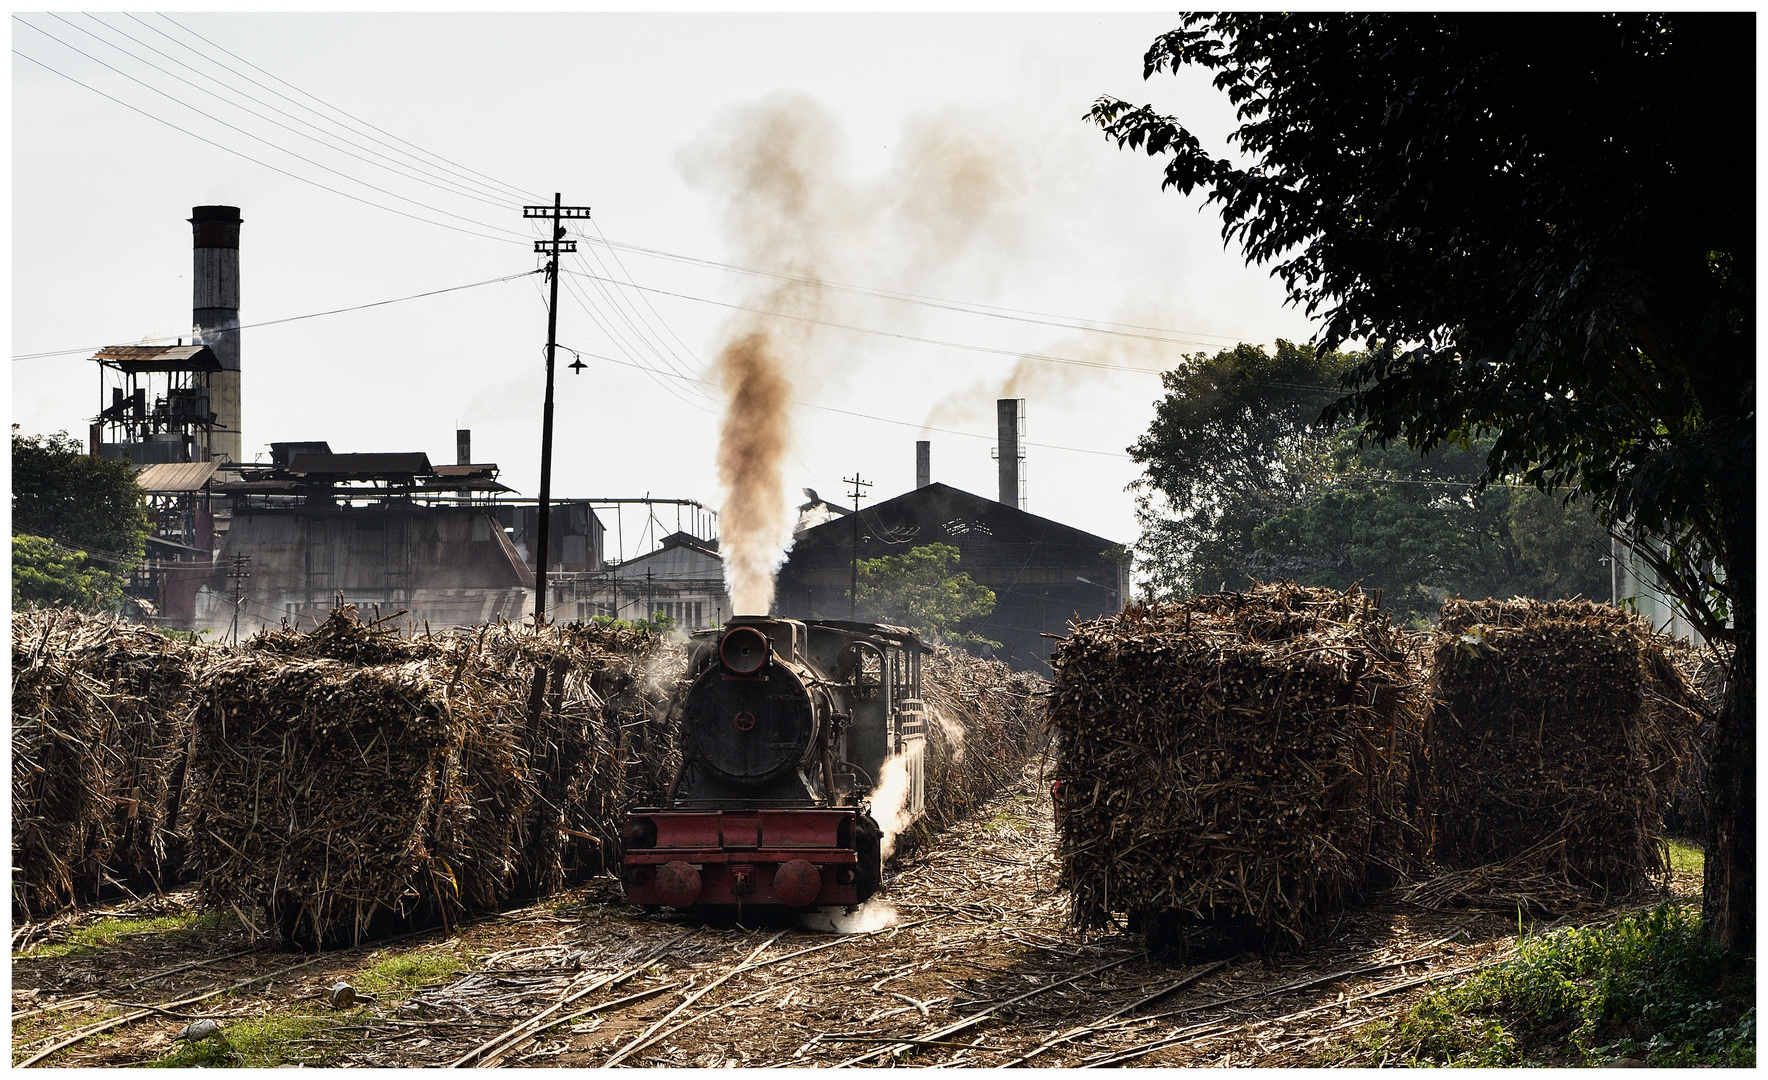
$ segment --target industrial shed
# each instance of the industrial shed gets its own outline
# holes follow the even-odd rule
[[[974,627],[975,632],[1003,644],[997,655],[1016,669],[1046,674],[1052,640],[1044,635],[1066,636],[1069,622],[1118,612],[1125,590],[1124,567],[1110,555],[1119,546],[1106,538],[940,483],[932,483],[860,511],[858,557],[864,559],[903,554],[917,546],[946,542],[961,551],[959,570],[996,592],[996,610]],[[801,531],[777,577],[774,614],[796,618],[847,618],[855,523],[845,515]]]

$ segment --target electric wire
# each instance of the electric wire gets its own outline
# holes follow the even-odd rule
[[[1130,373],[1158,375],[1163,370],[1054,356],[1011,349],[1003,349],[863,327],[805,316],[794,315],[753,306],[733,303],[636,284],[625,287],[725,308],[756,313],[772,317],[908,341],[1031,360]],[[567,270],[563,272],[581,276],[592,276],[580,271]],[[614,279],[600,278],[615,284],[622,284]]]
[[[479,177],[527,201],[540,203],[542,196],[503,182],[434,153],[382,129],[333,105],[242,57],[185,26],[163,13],[156,12],[160,18],[187,34],[332,111],[370,130],[386,136],[446,165],[467,174]],[[391,149],[398,149],[390,144],[381,143]],[[411,156],[408,151],[399,151]]]
[[[354,146],[389,161],[399,160],[352,139],[363,138],[401,154],[423,169],[432,170],[431,174],[444,182],[458,186],[463,191],[469,191],[476,188],[481,194],[490,196],[498,200],[501,205],[507,205],[512,201],[521,201],[530,197],[526,194],[494,180],[490,185],[449,168],[437,169],[432,163],[392,145],[349,127],[286,95],[217,60],[212,56],[174,37],[158,27],[147,22],[131,12],[123,12],[125,16],[175,45],[232,76],[239,78],[286,101],[293,106],[304,110],[328,124],[333,125],[344,132],[344,136],[333,135],[333,137],[341,137]],[[302,120],[264,100],[247,93],[245,96],[299,122],[312,127],[316,130],[326,130],[308,121]],[[226,82],[204,75],[219,85],[228,86]],[[193,71],[199,70],[188,64],[182,65]],[[144,43],[144,47],[153,48]]]
[[[1246,337],[1179,330],[1076,316],[1068,316],[828,281],[680,254],[608,239],[599,235],[585,238],[590,243],[673,261],[836,291],[924,305],[964,313],[1036,324],[1166,342],[1213,347],[1246,341]],[[1206,342],[1200,338],[1216,338],[1217,344]]]
[[[204,117],[218,124],[307,164],[382,194],[438,214],[485,228],[498,229],[513,236],[521,235],[513,230],[505,229],[441,209],[389,190],[305,156],[228,122],[105,62],[36,25],[14,16],[14,21],[30,28],[108,70]]]
[[[418,221],[470,235],[506,243],[524,243],[508,236],[496,236],[429,219],[409,212],[386,206],[350,192],[344,191],[261,160],[243,152],[208,138],[120,99],[23,52],[13,49],[13,54],[128,109],[216,148],[296,180],[366,205]]]
[[[234,329],[241,330],[276,325],[379,307],[396,303],[500,283],[534,275],[540,271],[525,271],[473,283],[428,291],[395,298],[300,315],[244,324]],[[13,362],[57,356],[93,353],[108,346],[100,345],[77,349],[65,349],[14,355]],[[143,339],[139,344],[162,344],[166,338]]]
[[[905,421],[808,402],[793,400],[791,404],[820,411],[829,412],[919,430],[992,441],[993,436]],[[1110,457],[1129,457],[1125,453],[1064,446],[1026,441],[1025,446]],[[624,366],[641,366],[630,362],[586,352],[580,354],[604,362]],[[690,377],[658,372],[674,379],[690,380]],[[703,380],[692,380],[711,386],[717,385]]]
[[[462,189],[454,183],[445,184],[402,167],[379,162],[344,148],[327,139],[297,129],[247,107],[229,97],[199,85],[136,54],[53,12],[48,12],[51,17],[136,61],[220,102],[330,150],[448,193],[505,209],[510,205],[508,199],[493,199],[479,193]],[[265,104],[203,73],[89,14],[88,18],[109,30],[227,89],[234,94],[260,105]],[[273,106],[264,105],[300,123],[321,130],[307,121],[303,121]]]

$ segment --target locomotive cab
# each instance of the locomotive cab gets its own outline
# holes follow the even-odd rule
[[[924,798],[922,763],[925,735],[920,689],[920,641],[913,631],[876,624],[737,616],[722,628],[693,635],[687,690],[676,706],[681,763],[660,807],[635,810],[626,822],[623,881],[629,902],[686,909],[858,905],[870,897],[881,881],[881,832],[870,801],[893,757],[908,779],[904,810],[917,814]]]

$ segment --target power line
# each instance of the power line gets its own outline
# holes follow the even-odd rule
[[[794,400],[791,404],[807,408],[861,418],[922,431],[929,431],[976,439],[993,440],[992,436],[893,419],[860,412]],[[1128,454],[1123,453],[1030,442],[1024,442],[1026,446],[1102,456],[1128,458]],[[643,365],[586,352],[581,355],[621,366],[639,367]],[[668,377],[714,387],[718,384],[670,373],[655,372]]]
[[[1004,356],[1109,370],[1158,375],[1160,370],[1070,358],[969,344],[875,329],[785,313],[758,307],[727,302],[630,283],[626,287],[730,309],[751,312],[777,318],[926,344],[938,345]],[[578,276],[590,277],[620,285],[625,283],[579,271],[563,271]]]
[[[438,189],[450,194],[504,208],[508,205],[506,200],[488,198],[483,194],[464,190],[450,182],[444,185],[429,177],[409,171],[405,167],[385,164],[370,159],[317,136],[297,129],[240,104],[236,100],[199,85],[130,51],[51,11],[50,16],[131,59],[221,102],[284,130],[318,144],[326,149],[341,153],[375,167]],[[225,88],[233,94],[271,109],[316,130],[323,130],[314,125],[246,94],[240,94],[238,89],[199,71],[93,16],[87,16],[99,25],[138,45]],[[285,147],[276,147],[290,153]],[[327,133],[328,138],[336,138]]]
[[[418,221],[470,235],[506,243],[526,243],[507,236],[496,236],[437,221],[381,204],[355,194],[338,189],[272,164],[198,134],[98,89],[39,60],[15,49],[13,54],[128,109],[216,148],[296,180],[366,205]]]
[[[507,184],[429,151],[355,116],[292,84],[179,23],[162,13],[157,13],[163,19],[188,34],[325,107],[371,130],[387,136],[444,164],[490,181],[496,186],[511,192],[517,199],[532,200],[539,197],[536,193]]]
[[[163,30],[146,22],[131,12],[123,12],[125,16],[180,48],[227,73],[270,93],[338,128],[344,132],[344,141],[369,153],[389,161],[398,160],[353,139],[357,137],[366,137],[368,141],[384,146],[413,160],[421,168],[430,170],[434,168],[430,163],[385,142],[363,134],[330,118],[306,105],[218,61],[211,56],[168,34]],[[452,170],[444,169],[439,172],[433,171],[429,174],[436,177],[443,183],[454,185],[462,194],[468,194],[475,188],[479,189],[478,195],[468,195],[474,197],[492,196],[498,200],[496,204],[500,206],[507,206],[511,200],[525,197],[525,193],[516,192],[505,185],[495,184],[489,185],[456,172],[452,175],[461,176],[460,180],[451,179],[449,175]],[[309,121],[303,120],[263,99],[244,93],[246,97],[310,127],[316,130],[325,130]],[[177,60],[154,48],[157,54],[164,56],[194,72],[203,74],[189,64]],[[204,77],[239,93],[237,88],[204,73]],[[123,35],[133,41],[139,41],[130,35],[95,18],[112,31]],[[139,42],[144,47],[153,49],[144,42]],[[221,48],[210,43],[212,48]],[[162,16],[169,22],[173,21]],[[339,137],[333,133],[332,137]]]
[[[1221,347],[1197,338],[1216,338],[1221,343],[1238,343],[1245,340],[1244,336],[1219,335],[1193,331],[1185,331],[1076,316],[1067,316],[834,282],[798,276],[665,251],[607,239],[598,232],[598,237],[582,237],[586,242],[674,261],[836,291],[876,297],[995,318],[1165,342],[1197,345],[1203,347]]]
[[[112,72],[229,129],[315,167],[380,193],[443,216],[488,228],[497,227],[423,203],[338,170],[281,146],[224,120],[162,90],[99,59],[43,29],[15,16],[15,20]],[[521,235],[509,230],[501,230],[516,235]]]
[[[269,326],[384,306],[405,301],[459,291],[536,275],[542,271],[536,270],[517,273],[474,283],[423,292],[407,296],[324,311],[240,325],[239,330]],[[66,349],[14,355],[11,359],[15,362],[25,360],[94,352],[107,346],[100,345],[77,349]],[[143,344],[163,343],[164,338],[147,339]]]

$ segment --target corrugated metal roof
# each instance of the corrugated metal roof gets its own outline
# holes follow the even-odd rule
[[[100,349],[92,358],[127,372],[164,371],[219,371],[223,366],[212,350],[207,345],[175,346],[138,346],[110,346]]]
[[[217,463],[213,461],[182,463],[165,463],[150,465],[142,469],[136,476],[137,484],[143,491],[157,493],[198,491],[207,483],[217,469]]]

